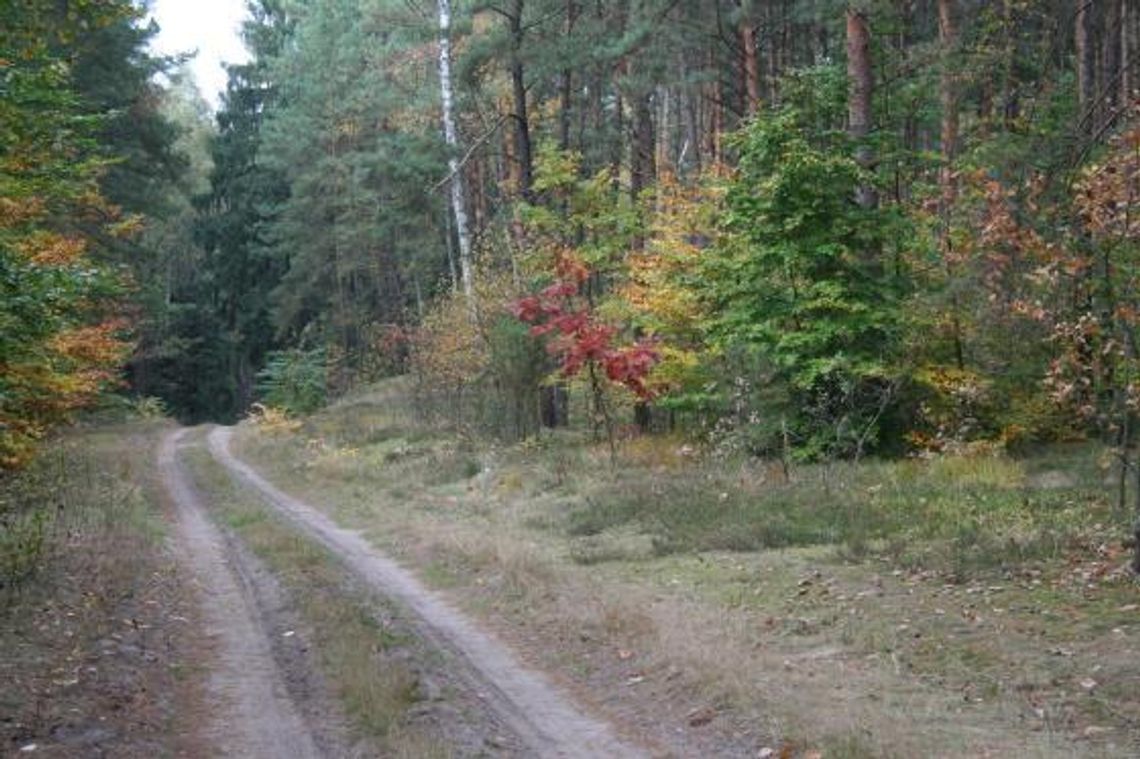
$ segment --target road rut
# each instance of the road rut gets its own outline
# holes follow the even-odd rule
[[[225,541],[217,527],[208,519],[177,458],[178,445],[186,430],[179,430],[165,437],[158,460],[161,478],[176,507],[180,559],[189,569],[198,586],[204,619],[218,659],[207,684],[214,703],[214,721],[206,731],[206,735],[224,755],[247,757],[251,759],[316,758],[321,755],[306,724],[290,698],[253,599],[249,597],[228,557]]]
[[[404,569],[355,532],[341,527],[317,509],[283,492],[230,452],[231,428],[218,427],[209,434],[209,448],[216,459],[241,480],[256,489],[268,503],[297,528],[329,549],[352,571],[377,592],[404,605],[418,619],[420,632],[432,643],[455,654],[470,670],[469,674],[480,691],[486,694],[492,707],[535,755],[544,757],[640,757],[649,755],[641,748],[622,741],[608,724],[583,712],[541,675],[525,667],[504,645],[482,631]]]

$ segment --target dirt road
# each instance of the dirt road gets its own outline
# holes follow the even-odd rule
[[[177,459],[178,445],[185,431],[181,429],[165,438],[159,457],[160,476],[176,507],[179,557],[196,581],[206,627],[215,656],[208,685],[211,698],[211,724],[204,727],[204,737],[219,755],[272,759],[291,757],[302,759],[320,756],[311,733],[288,694],[259,615],[236,570],[219,529],[210,522]]]
[[[607,724],[583,712],[538,673],[526,668],[504,645],[483,632],[434,593],[425,588],[412,574],[385,556],[355,532],[340,527],[318,510],[280,491],[243,462],[235,458],[229,450],[230,428],[217,428],[208,436],[212,454],[232,473],[259,492],[266,501],[298,529],[334,552],[351,571],[379,593],[404,605],[419,620],[418,633],[442,649],[453,653],[462,672],[503,720],[537,757],[639,757],[647,755],[643,749],[623,742]],[[169,466],[175,475],[178,468]]]

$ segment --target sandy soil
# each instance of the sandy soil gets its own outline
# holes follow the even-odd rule
[[[206,637],[211,640],[213,659],[208,685],[211,704],[209,724],[202,726],[203,736],[219,755],[272,759],[295,757],[302,759],[321,756],[311,730],[289,694],[284,673],[280,672],[264,622],[220,531],[209,521],[177,460],[177,448],[184,431],[176,431],[165,439],[159,455],[160,475],[176,506],[179,556],[197,585]]]
[[[537,757],[636,757],[648,755],[645,750],[622,740],[610,725],[582,711],[540,674],[525,667],[508,648],[484,632],[358,534],[342,528],[316,509],[280,491],[229,452],[230,428],[217,428],[210,434],[210,449],[217,460],[244,482],[258,490],[273,507],[291,523],[338,555],[347,567],[373,589],[406,607],[419,621],[418,632],[430,642],[453,654],[459,667],[486,703]],[[176,441],[171,439],[166,468],[176,481],[178,468],[170,463]],[[220,560],[199,558],[198,562],[217,567]]]

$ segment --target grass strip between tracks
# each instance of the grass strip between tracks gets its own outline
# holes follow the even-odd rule
[[[406,664],[407,648],[415,643],[410,637],[387,623],[388,612],[376,598],[353,586],[343,569],[328,551],[279,521],[254,493],[234,482],[201,445],[185,449],[182,457],[197,489],[204,497],[214,518],[237,536],[285,587],[310,632],[316,662],[359,737],[378,743],[385,755],[397,757],[435,757],[451,755],[446,745],[420,727],[409,723],[409,711],[419,700],[417,676]]]

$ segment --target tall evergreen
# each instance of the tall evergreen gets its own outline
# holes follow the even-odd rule
[[[210,148],[212,163],[208,190],[196,198],[199,214],[194,237],[203,250],[198,276],[176,295],[172,331],[187,343],[166,365],[172,403],[179,412],[192,419],[233,419],[253,398],[255,374],[276,342],[270,315],[269,295],[285,269],[264,243],[264,224],[268,210],[286,198],[289,190],[279,173],[258,163],[265,114],[274,107],[279,91],[270,75],[269,62],[288,38],[290,23],[281,4],[269,1],[251,6],[251,18],[244,28],[244,37],[251,54],[251,63],[230,66],[227,88],[217,120],[217,131]]]
[[[378,335],[405,323],[408,309],[433,288],[445,269],[444,197],[432,188],[446,172],[435,106],[434,67],[423,51],[436,39],[431,25],[402,2],[362,2],[358,0],[332,0],[311,6],[298,16],[289,54],[273,61],[272,70],[281,87],[280,104],[267,115],[259,164],[287,179],[291,195],[274,206],[266,226],[266,240],[287,271],[272,297],[278,334],[295,343],[329,346],[345,369],[360,369]]]

